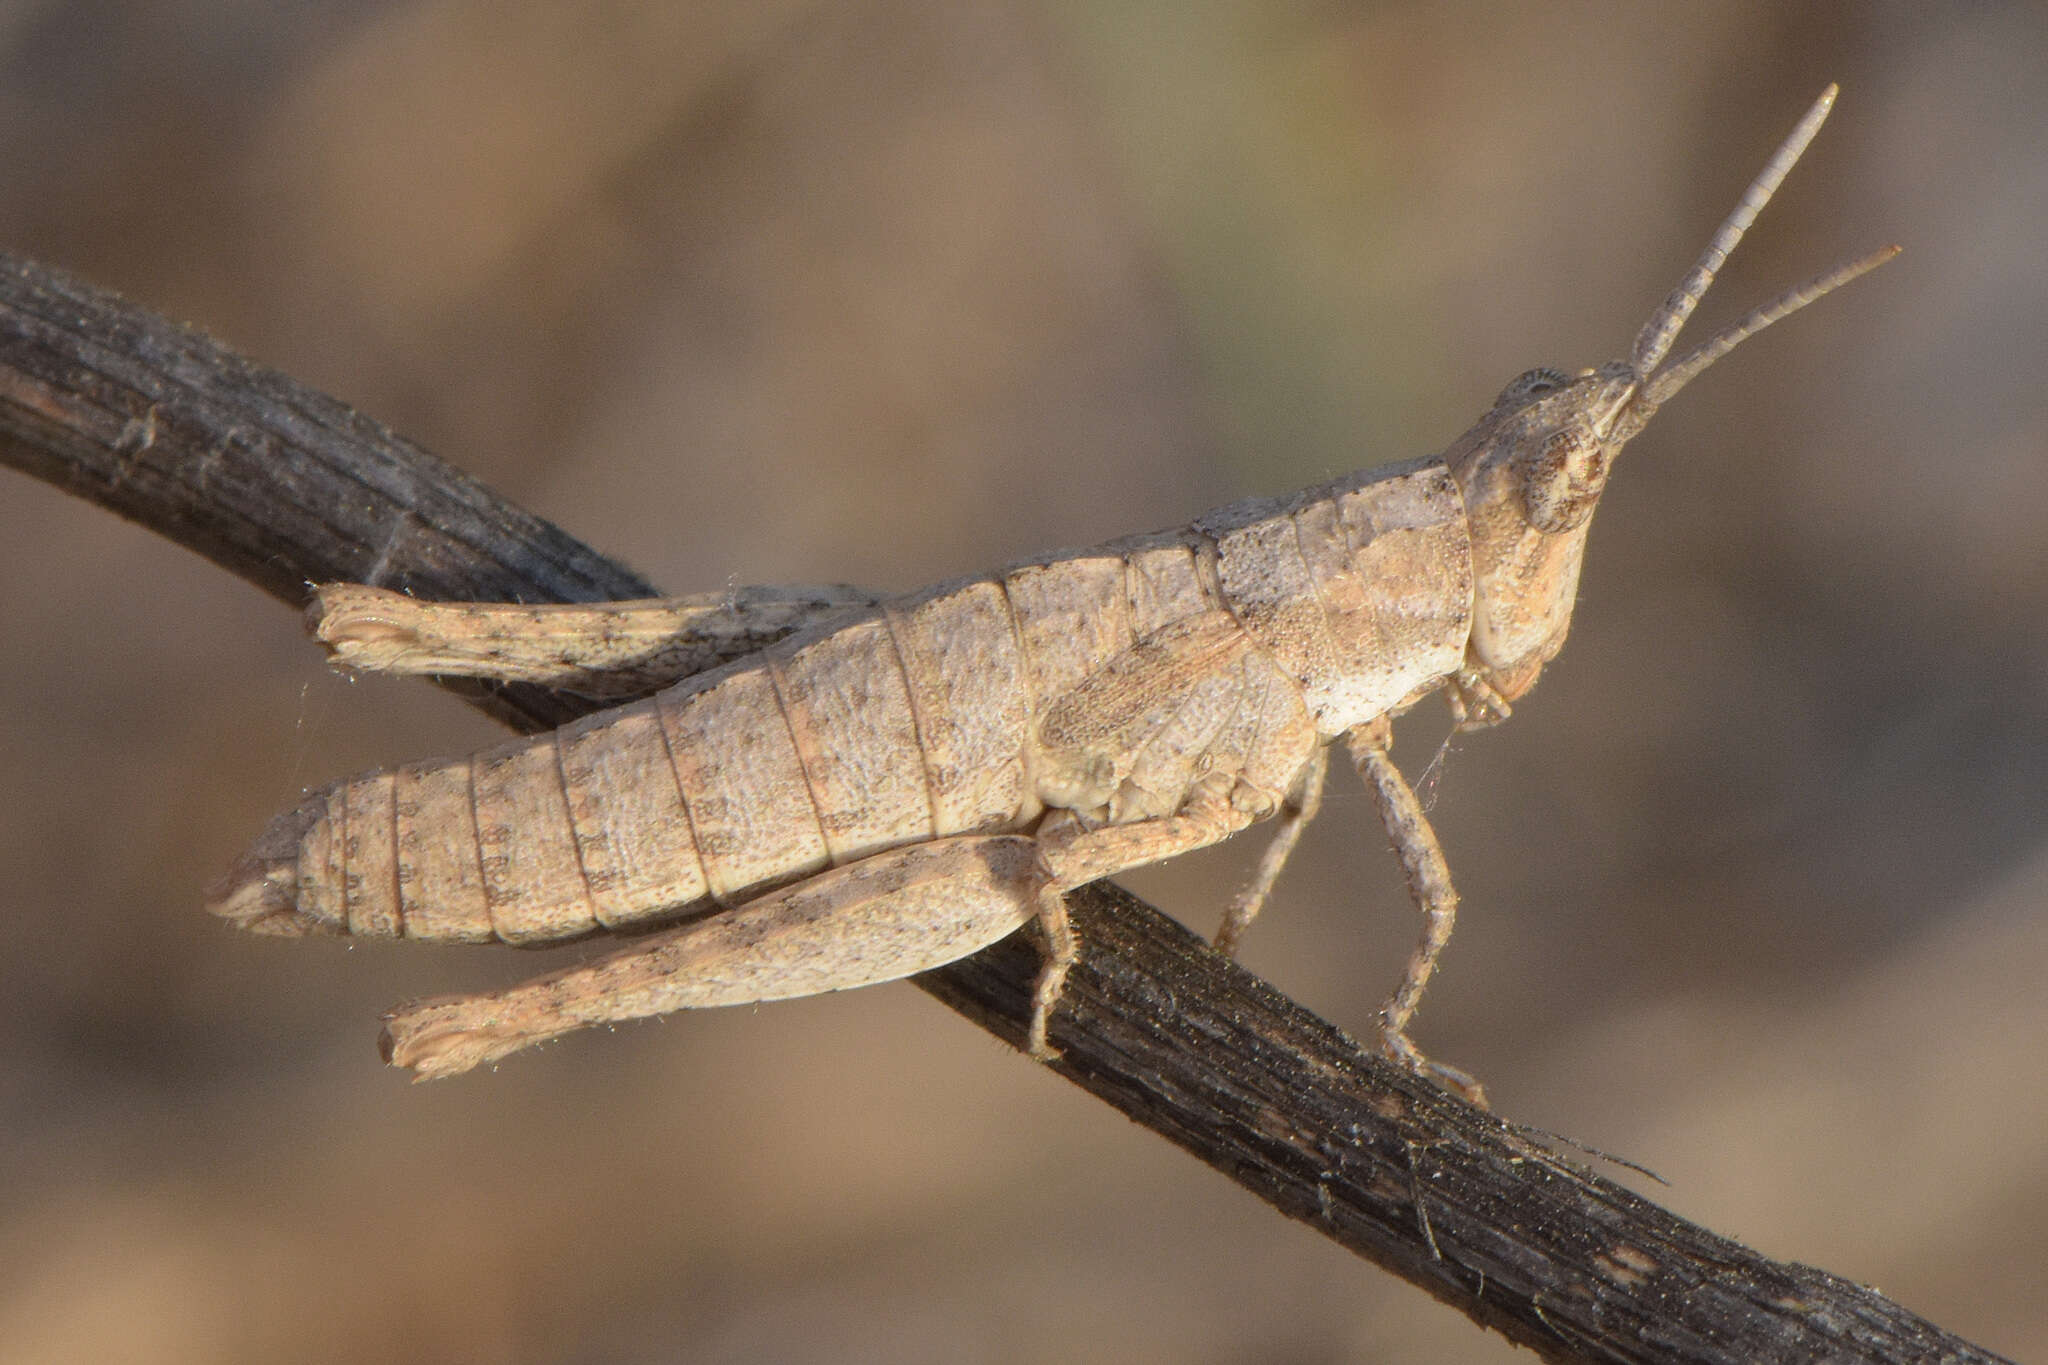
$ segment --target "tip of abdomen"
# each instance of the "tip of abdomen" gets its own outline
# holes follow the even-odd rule
[[[207,890],[207,909],[241,929],[269,935],[288,936],[341,932],[342,927],[307,913],[300,905],[299,851],[303,836],[324,812],[325,802],[316,799],[274,819],[247,854],[220,880]]]

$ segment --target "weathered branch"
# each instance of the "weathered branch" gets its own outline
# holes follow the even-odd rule
[[[1996,1360],[1871,1291],[1809,1267],[1773,1262],[1570,1165],[1504,1122],[1398,1070],[1206,947],[1177,923],[1112,886],[1093,886],[1072,899],[1085,950],[1052,1026],[1062,1074],[1286,1212],[1551,1360],[1688,1362]],[[37,265],[0,257],[0,458],[179,542],[297,607],[309,582],[370,579],[430,598],[535,602],[649,596],[650,584],[340,403],[232,355],[202,337]],[[931,993],[1012,1044],[1021,1038],[1038,953],[1020,936],[918,980]],[[589,704],[535,687],[461,689],[502,721],[529,730],[564,721]]]

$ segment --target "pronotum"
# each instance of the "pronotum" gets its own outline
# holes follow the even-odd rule
[[[452,1074],[577,1027],[685,1008],[774,1000],[894,979],[955,960],[1035,920],[1045,940],[1027,1047],[1052,1057],[1047,1026],[1077,948],[1062,896],[1083,883],[1210,844],[1271,816],[1278,827],[1253,883],[1229,908],[1216,944],[1231,951],[1321,800],[1327,747],[1340,740],[1373,793],[1426,929],[1382,1015],[1385,1054],[1478,1096],[1476,1082],[1418,1052],[1407,1031],[1452,927],[1457,895],[1423,810],[1389,756],[1391,718],[1440,691],[1461,730],[1501,722],[1565,641],[1590,520],[1618,452],[1683,385],[1747,337],[1895,255],[1889,246],[1783,293],[1666,366],[1667,353],[1719,268],[1824,121],[1837,92],[1830,86],[1768,161],[1686,277],[1642,327],[1627,358],[1573,374],[1536,368],[1513,380],[1472,428],[1439,455],[1355,474],[1282,498],[1239,501],[1175,530],[1038,558],[885,601],[767,591],[664,602],[557,608],[426,604],[370,587],[334,584],[315,595],[315,629],[341,662],[356,667],[538,680],[588,689],[681,676],[657,695],[470,756],[367,774],[324,788],[275,821],[214,894],[212,909],[247,929],[531,944],[678,921],[603,958],[491,994],[417,1001],[387,1017],[386,1055],[424,1077]],[[692,677],[703,643],[797,622],[802,630]]]

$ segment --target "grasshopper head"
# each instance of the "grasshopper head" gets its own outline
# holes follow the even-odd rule
[[[1699,260],[1639,332],[1629,358],[1570,376],[1552,369],[1533,369],[1509,383],[1488,413],[1444,454],[1465,498],[1474,559],[1475,601],[1467,662],[1508,702],[1532,687],[1541,666],[1561,648],[1568,627],[1590,520],[1619,451],[1679,388],[1750,335],[1891,258],[1900,248],[1889,246],[1801,285],[1749,313],[1670,365],[1659,366],[1718,269],[1827,116],[1837,92],[1830,85],[1758,175]]]

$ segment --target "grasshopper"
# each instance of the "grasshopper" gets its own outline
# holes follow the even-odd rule
[[[1062,897],[1082,884],[1214,843],[1269,817],[1278,826],[1251,885],[1230,905],[1215,944],[1232,952],[1321,801],[1328,748],[1340,741],[1372,792],[1426,928],[1380,1018],[1386,1056],[1479,1097],[1476,1081],[1420,1053],[1408,1030],[1453,927],[1458,896],[1423,808],[1389,756],[1392,718],[1441,691],[1459,731],[1502,722],[1565,641],[1591,518],[1619,451],[1682,386],[1746,338],[1895,255],[1888,246],[1785,292],[1666,366],[1667,353],[1720,267],[1827,117],[1837,91],[1830,85],[1758,174],[1689,273],[1642,327],[1626,359],[1571,374],[1540,367],[1513,379],[1473,427],[1439,455],[1353,474],[1283,498],[1238,501],[1174,530],[1032,559],[883,601],[847,590],[747,590],[714,598],[559,607],[421,603],[371,586],[330,585],[315,594],[314,630],[344,666],[538,681],[595,693],[664,691],[474,755],[367,774],[327,787],[276,819],[213,895],[212,910],[249,930],[537,944],[611,931],[638,935],[611,955],[490,994],[420,1000],[386,1016],[385,1056],[425,1078],[453,1074],[578,1027],[689,1008],[776,1000],[895,979],[959,959],[1035,920],[1044,944],[1025,1046],[1036,1058],[1056,1057],[1047,1028],[1078,947]]]

